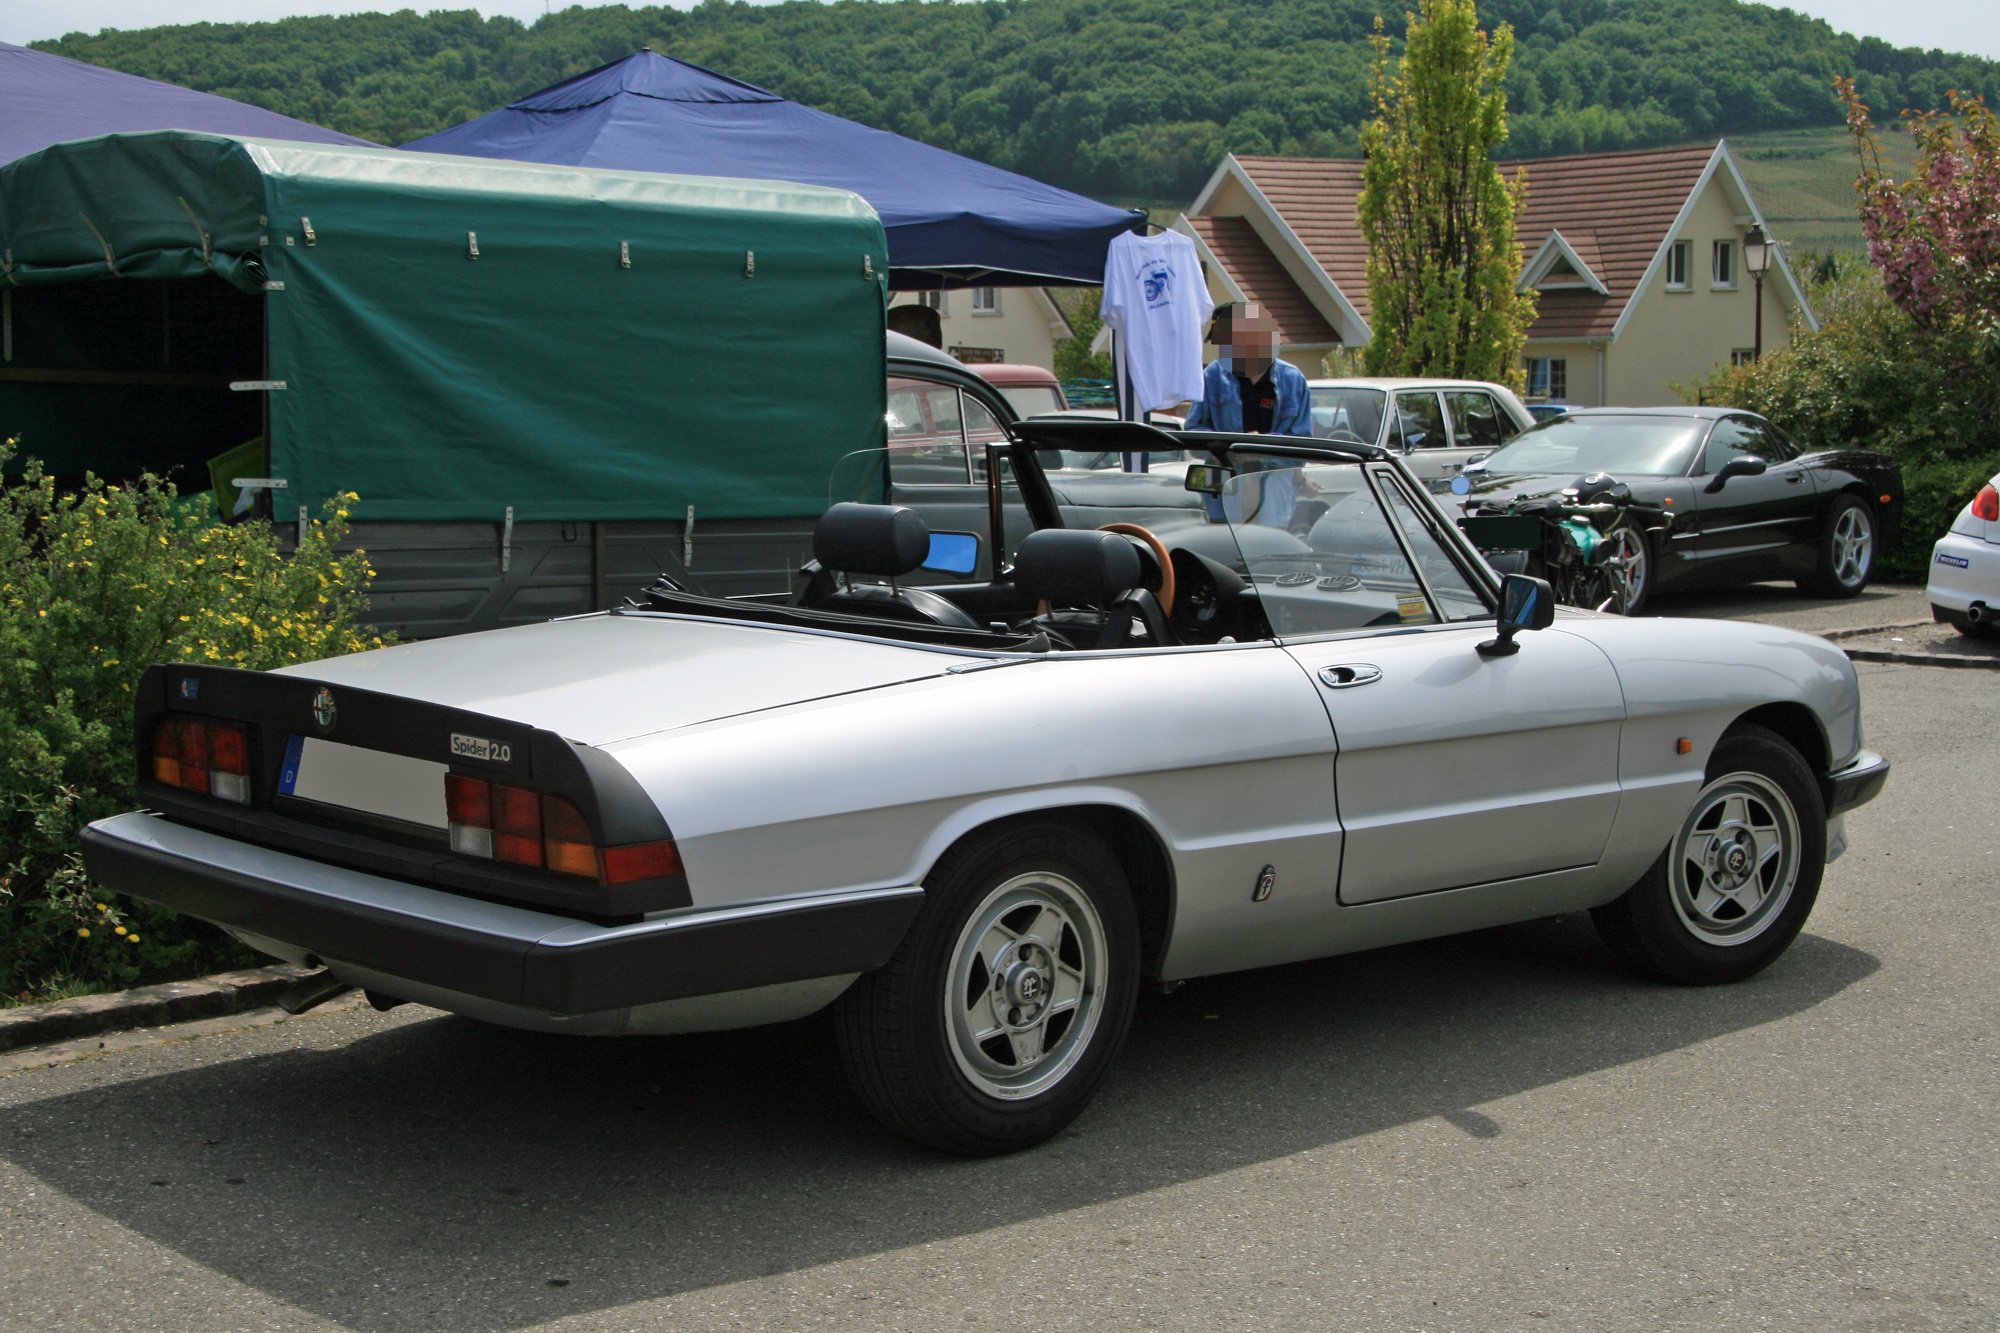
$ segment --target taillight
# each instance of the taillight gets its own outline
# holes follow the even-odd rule
[[[247,732],[244,725],[172,715],[159,721],[153,737],[153,778],[167,785],[243,804],[250,803]]]
[[[611,848],[598,848],[583,813],[570,800],[521,787],[458,774],[447,774],[446,789],[450,844],[454,852],[518,865],[539,867],[612,885],[682,873],[677,846],[670,840]]]
[[[1973,516],[1987,522],[2000,521],[2000,492],[1993,484],[1988,484],[1978,492],[1972,504],[1971,512]]]

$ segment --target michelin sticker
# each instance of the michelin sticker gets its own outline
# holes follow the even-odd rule
[[[1963,569],[1969,568],[1969,560],[1963,557],[1940,553],[1936,557],[1936,563],[1943,564]]]

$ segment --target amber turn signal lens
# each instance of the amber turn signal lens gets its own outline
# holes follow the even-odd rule
[[[1692,752],[1693,747],[1691,739],[1687,738],[1679,738],[1676,744],[1676,753],[1682,755],[1686,755]]]
[[[599,871],[597,851],[588,825],[578,808],[568,800],[554,796],[544,796],[542,807],[545,861],[548,868],[564,873],[596,879]]]

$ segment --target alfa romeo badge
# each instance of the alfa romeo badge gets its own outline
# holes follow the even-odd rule
[[[330,690],[323,686],[314,693],[311,705],[314,720],[322,731],[331,731],[337,719],[337,708]]]

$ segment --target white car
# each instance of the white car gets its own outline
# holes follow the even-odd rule
[[[2000,475],[1990,480],[1961,512],[1948,533],[1935,544],[1926,592],[1936,620],[1953,624],[1963,634],[1976,637],[1993,637],[2000,612]]]
[[[1469,460],[1494,450],[1535,424],[1534,415],[1510,389],[1496,383],[1460,380],[1393,378],[1309,379],[1314,436],[1338,442],[1374,444],[1402,456],[1406,466],[1433,491],[1441,491]]]
[[[1618,618],[1556,607],[1548,583],[1494,573],[1395,457],[1372,445],[1234,435],[1172,436],[1135,423],[1041,420],[1010,426],[1011,481],[988,469],[993,514],[1013,490],[1036,526],[993,561],[994,529],[934,533],[910,506],[840,502],[826,512],[789,601],[712,599],[665,580],[619,611],[393,647],[269,672],[177,664],[149,670],[136,699],[140,811],[95,822],[83,836],[90,875],[105,887],[212,921],[271,956],[324,969],[293,1006],[358,985],[381,1007],[409,1000],[515,1027],[588,1036],[726,1029],[794,1019],[826,1007],[857,1094],[886,1124],[920,1142],[968,1155],[1017,1149],[1054,1135],[1087,1105],[1122,1044],[1142,988],[1589,909],[1611,949],[1643,973],[1689,985],[1743,980],[1778,958],[1804,925],[1848,811],[1882,788],[1889,763],[1864,748],[1855,670],[1825,639],[1762,624]],[[1152,452],[1191,444],[1209,453],[1184,484],[1214,509],[1182,527],[1067,528],[1041,465],[1046,452]]]

